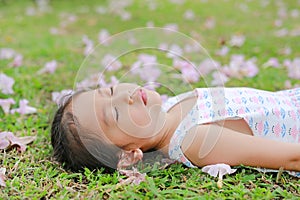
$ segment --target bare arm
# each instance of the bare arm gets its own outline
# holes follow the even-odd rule
[[[282,167],[287,170],[291,170],[300,171],[300,144],[296,144],[288,143],[266,139],[240,133],[231,129],[222,127],[216,124],[210,124],[206,125],[200,125],[190,130],[190,131],[184,139],[182,145],[182,150],[188,159],[197,166],[202,166],[219,163],[225,163],[233,166],[242,164],[248,166],[269,168],[270,169],[278,169]]]

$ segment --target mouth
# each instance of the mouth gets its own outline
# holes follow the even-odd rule
[[[139,91],[141,97],[144,104],[145,105],[147,105],[147,96],[145,92],[145,90],[144,92],[141,88]]]

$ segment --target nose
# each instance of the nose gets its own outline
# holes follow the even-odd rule
[[[129,104],[130,105],[134,103],[132,102],[134,102],[132,97],[129,91],[124,92],[126,91],[122,92],[120,92],[116,97],[117,100],[118,98],[118,101],[124,102]]]

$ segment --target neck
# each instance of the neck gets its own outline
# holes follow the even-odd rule
[[[195,104],[198,97],[194,96],[189,97],[191,98],[187,98],[182,101],[174,106],[167,112],[165,116],[166,122],[162,130],[159,135],[153,139],[154,143],[152,143],[152,148],[154,148],[161,151],[165,154],[168,155],[169,144],[172,137],[176,129],[180,123],[181,121]]]
[[[149,147],[152,147],[147,149],[155,149],[160,151],[166,155],[168,155],[169,144],[172,137],[177,127],[176,125],[179,123],[178,117],[175,116],[168,113],[166,113],[166,120],[164,125],[162,129],[159,133],[155,138],[153,138],[151,146]]]

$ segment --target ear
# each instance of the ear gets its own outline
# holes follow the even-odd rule
[[[117,167],[117,169],[124,169],[136,163],[143,158],[143,153],[140,148],[128,151],[122,150],[120,155],[119,160]]]

